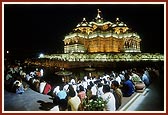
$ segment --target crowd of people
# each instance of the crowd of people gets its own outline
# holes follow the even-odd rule
[[[51,95],[53,99],[53,103],[57,106],[58,106],[57,111],[85,111],[85,108],[83,106],[85,101],[95,100],[98,98],[102,98],[105,103],[105,107],[101,110],[110,111],[116,111],[121,106],[123,97],[130,97],[137,90],[135,86],[139,83],[145,84],[143,88],[147,87],[151,84],[154,77],[159,77],[159,73],[158,69],[154,68],[148,67],[141,69],[133,68],[125,70],[122,70],[118,72],[111,71],[111,73],[105,73],[104,75],[100,76],[91,76],[87,75],[82,78],[83,79],[79,78],[77,81],[72,74],[69,81],[64,82],[58,85],[57,84],[53,85],[50,82],[52,81],[45,81],[43,75],[43,71],[38,69],[30,71],[26,71],[26,67],[22,67],[21,63],[16,65],[7,65],[6,67],[4,76],[5,76],[4,80],[5,88],[15,93],[20,94],[24,93],[29,87],[36,91],[45,95]]]

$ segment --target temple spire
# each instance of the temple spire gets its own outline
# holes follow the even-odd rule
[[[85,23],[87,23],[86,18],[84,17],[82,22]]]
[[[100,13],[101,15],[101,11],[98,9],[97,8],[98,14],[97,15],[97,19],[100,19],[101,18]]]
[[[116,21],[120,21],[120,20],[117,16]]]
[[[97,8],[98,13],[96,19],[95,17],[96,21],[96,22],[100,23],[103,22],[103,17],[102,19],[101,14],[102,12],[98,9]]]

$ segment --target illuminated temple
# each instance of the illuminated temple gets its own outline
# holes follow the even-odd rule
[[[69,35],[65,36],[65,39],[63,40],[65,45],[64,48],[64,53],[72,53],[76,52],[85,53],[93,53],[100,52],[98,53],[121,52],[141,52],[140,49],[140,44],[141,40],[139,35],[131,30],[127,25],[118,18],[117,17],[115,22],[113,22],[107,21],[103,18],[100,10],[98,8],[98,12],[97,15],[93,21],[88,22],[85,17],[84,19],[83,17],[83,21],[78,24]]]
[[[125,62],[134,62],[136,66],[138,62],[144,62],[163,62],[164,60],[164,55],[156,52],[157,53],[142,53],[141,50],[140,46],[141,40],[140,36],[135,32],[130,29],[127,25],[118,18],[116,18],[115,22],[106,21],[102,16],[102,12],[98,9],[98,11],[97,15],[93,20],[93,21],[88,22],[85,17],[69,34],[65,36],[63,40],[64,44],[64,53],[62,54],[51,54],[43,55],[39,56],[40,59],[32,62],[32,61],[27,60],[26,64],[27,63],[32,63],[36,65],[54,66],[66,68],[85,67],[87,67],[91,63],[96,67],[100,67],[111,66],[116,63]]]

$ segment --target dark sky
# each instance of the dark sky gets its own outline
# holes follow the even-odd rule
[[[141,52],[158,53],[164,53],[164,4],[131,4],[133,5],[125,4],[81,4],[42,4],[5,4],[4,11],[4,43],[5,51],[8,50],[10,51],[10,55],[14,55],[20,57],[32,57],[36,56],[41,52],[45,54],[56,53],[62,53],[64,45],[63,41],[64,37],[68,34],[75,28],[78,23],[82,21],[83,17],[85,17],[87,21],[90,21],[96,17],[98,8],[102,11],[103,18],[108,21],[114,22],[117,17],[122,21],[127,24],[127,26],[139,34],[142,40],[141,45]]]

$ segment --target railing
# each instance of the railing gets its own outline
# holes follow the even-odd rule
[[[164,61],[164,55],[162,54],[157,53],[153,54],[147,53],[117,53],[115,54],[111,53],[107,54],[103,53],[89,54],[76,53],[73,53],[69,54],[58,54],[44,55],[43,57],[39,57],[39,58],[52,59],[63,61],[70,61],[68,62],[77,61],[82,61],[80,62],[89,61],[104,61],[102,62],[106,61],[111,62],[117,61],[115,62],[122,61]]]

